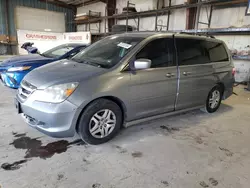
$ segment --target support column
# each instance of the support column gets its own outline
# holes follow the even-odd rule
[[[116,0],[107,0],[107,4],[106,2],[107,8],[107,16],[111,16],[115,14],[116,12]],[[115,19],[113,18],[109,18],[108,21],[108,31],[111,32],[112,26],[115,25]]]

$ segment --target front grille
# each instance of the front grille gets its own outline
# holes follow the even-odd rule
[[[24,80],[21,83],[21,84],[18,90],[18,95],[21,100],[24,101],[37,89],[35,86]]]

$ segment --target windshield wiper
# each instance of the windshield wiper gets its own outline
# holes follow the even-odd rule
[[[91,62],[84,60],[79,62],[79,63],[83,63],[97,67],[101,68],[102,66],[101,65],[97,63]]]
[[[40,55],[47,58],[52,58],[42,53],[38,54]]]

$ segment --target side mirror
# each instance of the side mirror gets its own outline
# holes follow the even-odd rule
[[[134,61],[134,66],[135,70],[147,69],[151,67],[151,60],[149,59],[138,59]]]

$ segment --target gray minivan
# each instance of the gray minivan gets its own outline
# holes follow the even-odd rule
[[[226,99],[233,93],[234,69],[230,53],[224,42],[213,38],[175,33],[137,32],[131,33],[119,34],[107,37],[93,44],[69,60],[61,60],[31,71],[24,79],[16,97],[16,107],[29,125],[52,137],[73,137],[77,132],[84,141],[90,144],[100,144],[106,142],[115,136],[122,127],[138,123],[144,121],[194,109],[202,108],[209,113],[215,112],[219,107],[222,99]]]

